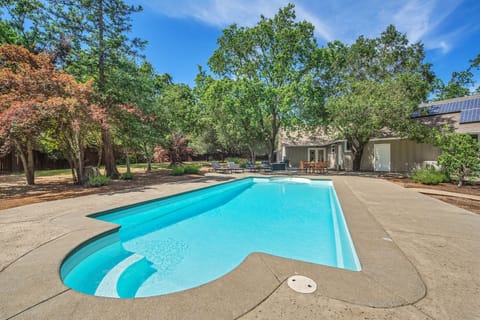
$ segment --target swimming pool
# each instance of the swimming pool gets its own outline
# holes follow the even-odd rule
[[[72,289],[91,295],[122,298],[143,297],[166,294],[193,288],[219,278],[234,269],[252,252],[260,252],[277,256],[357,271],[361,269],[340,205],[331,181],[296,178],[247,178],[137,205],[95,215],[95,218],[121,225],[120,229],[92,240],[74,250],[64,261],[61,267],[61,276],[65,284]]]

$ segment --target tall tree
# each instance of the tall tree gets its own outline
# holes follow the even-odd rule
[[[250,86],[258,85],[258,96],[262,98],[255,105],[241,106],[235,113],[251,113],[243,108],[258,108],[263,110],[265,128],[269,128],[268,134],[264,138],[269,150],[269,159],[273,160],[278,132],[281,127],[287,128],[295,125],[298,119],[296,110],[301,108],[301,88],[305,83],[305,78],[309,76],[312,58],[317,49],[313,24],[306,22],[295,22],[294,6],[290,4],[283,8],[271,19],[262,16],[256,26],[250,28],[233,25],[223,31],[223,35],[217,40],[219,46],[213,54],[208,63],[211,70],[221,79],[229,79],[233,81],[242,81]]]
[[[398,32],[393,26],[389,26],[378,38],[370,39],[359,37],[355,43],[348,47],[344,47],[336,45],[330,47],[333,56],[339,55],[332,59],[332,70],[340,75],[332,93],[326,104],[330,119],[330,128],[340,137],[345,137],[352,146],[353,164],[353,170],[359,170],[363,151],[370,138],[381,134],[386,129],[401,135],[410,135],[421,132],[410,119],[413,112],[420,102],[425,101],[432,84],[434,77],[429,64],[423,62],[425,56],[422,43],[410,44],[405,35]]]
[[[252,81],[241,79],[237,80],[225,79],[216,80],[203,74],[197,75],[197,84],[196,93],[205,114],[202,125],[206,127],[210,126],[214,131],[216,136],[216,140],[227,150],[234,150],[238,153],[248,149],[252,162],[255,162],[255,153],[262,145],[264,150],[268,149],[265,138],[269,133],[268,123],[264,124],[264,119],[268,118],[268,114],[264,114],[265,110],[257,107],[261,102],[261,84],[253,85]]]
[[[137,38],[129,39],[128,34],[131,30],[131,14],[140,11],[142,7],[137,7],[126,4],[124,0],[84,0],[80,1],[68,0],[49,0],[51,14],[56,18],[50,29],[50,35],[71,39],[72,50],[65,60],[68,71],[81,78],[93,74],[98,95],[98,103],[110,116],[125,102],[117,100],[118,94],[115,83],[109,80],[109,76],[123,59],[137,55],[139,49],[143,48],[144,42]],[[119,176],[112,142],[109,117],[104,120],[101,131],[103,150],[103,159],[105,163],[107,176],[115,178]],[[61,44],[62,38],[56,41]]]
[[[160,76],[160,81],[164,81],[165,84],[159,97],[159,103],[163,111],[163,124],[167,132],[163,141],[162,145],[169,153],[171,166],[181,162],[181,156],[187,149],[188,140],[187,136],[195,130],[198,115],[195,111],[195,103],[193,93],[190,87],[184,84],[166,83],[164,79]]]

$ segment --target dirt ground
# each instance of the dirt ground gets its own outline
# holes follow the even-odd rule
[[[28,204],[74,197],[91,194],[102,193],[137,188],[142,188],[149,185],[194,179],[199,179],[203,177],[205,173],[194,175],[172,176],[170,170],[166,169],[158,169],[146,174],[142,169],[134,169],[134,180],[112,180],[110,185],[96,188],[90,188],[74,185],[70,175],[62,175],[43,177],[36,177],[36,184],[33,186],[26,185],[24,175],[0,175],[0,210]],[[383,178],[407,188],[424,188],[480,196],[480,185],[469,185],[459,188],[453,184],[442,184],[434,186],[425,185],[414,183],[409,178],[391,177],[383,177]],[[432,196],[438,199],[473,212],[480,214],[480,201],[447,196]]]
[[[26,185],[25,179],[23,175],[0,175],[0,210],[29,204],[47,201],[69,198],[92,194],[97,194],[128,189],[141,188],[149,185],[203,178],[203,174],[194,175],[172,176],[170,169],[158,169],[146,174],[143,169],[133,169],[134,176],[134,180],[112,180],[109,185],[100,187],[92,188],[75,185],[72,182],[72,177],[69,175],[60,175],[35,178],[35,185],[31,186]]]
[[[400,185],[406,188],[424,188],[463,194],[469,195],[480,196],[480,184],[470,185],[466,185],[459,188],[456,184],[450,183],[442,183],[438,185],[426,185],[415,183],[409,178],[389,178],[385,178],[390,181]],[[464,209],[468,210],[475,213],[480,214],[480,201],[455,197],[435,195],[428,195],[430,196]]]

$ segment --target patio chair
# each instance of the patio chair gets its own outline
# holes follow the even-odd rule
[[[229,169],[222,167],[217,161],[213,161],[212,164],[212,168],[214,172],[227,173],[228,173]]]
[[[259,170],[254,164],[249,161],[248,161],[245,166],[245,169],[249,171],[250,172],[258,172]]]
[[[261,163],[260,170],[263,170],[265,172],[270,172],[272,171],[272,167],[270,163],[268,162],[270,161],[262,161]]]
[[[232,172],[239,173],[243,173],[244,171],[244,169],[239,167],[238,165],[233,162],[228,162],[227,165],[227,169],[231,171]]]
[[[320,174],[324,174],[328,173],[328,162],[317,162],[319,163],[315,163],[315,172]]]

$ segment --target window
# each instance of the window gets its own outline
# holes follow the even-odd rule
[[[331,145],[331,153],[334,154],[335,152],[335,145]]]
[[[351,152],[351,143],[349,141],[345,140],[344,143],[344,152]]]

